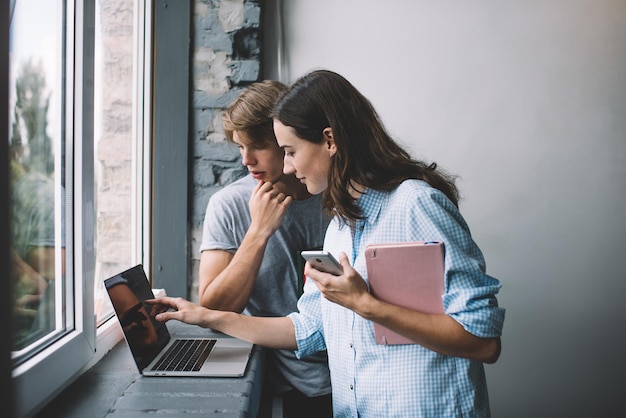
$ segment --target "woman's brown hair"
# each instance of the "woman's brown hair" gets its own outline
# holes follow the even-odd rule
[[[324,209],[350,223],[362,217],[361,211],[348,191],[358,185],[377,190],[391,190],[407,179],[420,179],[443,192],[457,206],[459,195],[452,176],[437,168],[435,163],[428,164],[414,159],[388,134],[370,101],[342,76],[328,70],[316,70],[297,80],[278,100],[272,116],[285,125],[293,128],[299,138],[316,143],[323,142],[323,130],[329,126],[332,130],[337,151],[332,158],[328,186],[324,193]]]

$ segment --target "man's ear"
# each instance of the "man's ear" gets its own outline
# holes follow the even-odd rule
[[[337,151],[335,142],[333,132],[331,127],[326,127],[323,131],[324,140],[328,151],[330,156],[333,157]]]

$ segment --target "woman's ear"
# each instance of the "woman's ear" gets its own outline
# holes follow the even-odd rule
[[[323,130],[323,134],[326,146],[330,156],[333,157],[337,151],[333,133],[332,128],[328,127]]]

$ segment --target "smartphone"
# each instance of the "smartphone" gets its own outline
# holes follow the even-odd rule
[[[341,264],[339,263],[331,253],[324,251],[302,251],[301,253],[303,258],[311,263],[312,266],[318,270],[329,273],[335,275],[341,275],[343,272]]]

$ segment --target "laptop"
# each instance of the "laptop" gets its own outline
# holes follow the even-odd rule
[[[103,281],[127,343],[140,373],[145,376],[233,377],[238,377],[244,375],[251,353],[253,344],[236,338],[201,335],[202,330],[198,327],[198,336],[187,335],[181,336],[171,335],[166,325],[154,319],[150,314],[152,306],[143,302],[154,297],[152,290],[142,265],[140,264]]]

